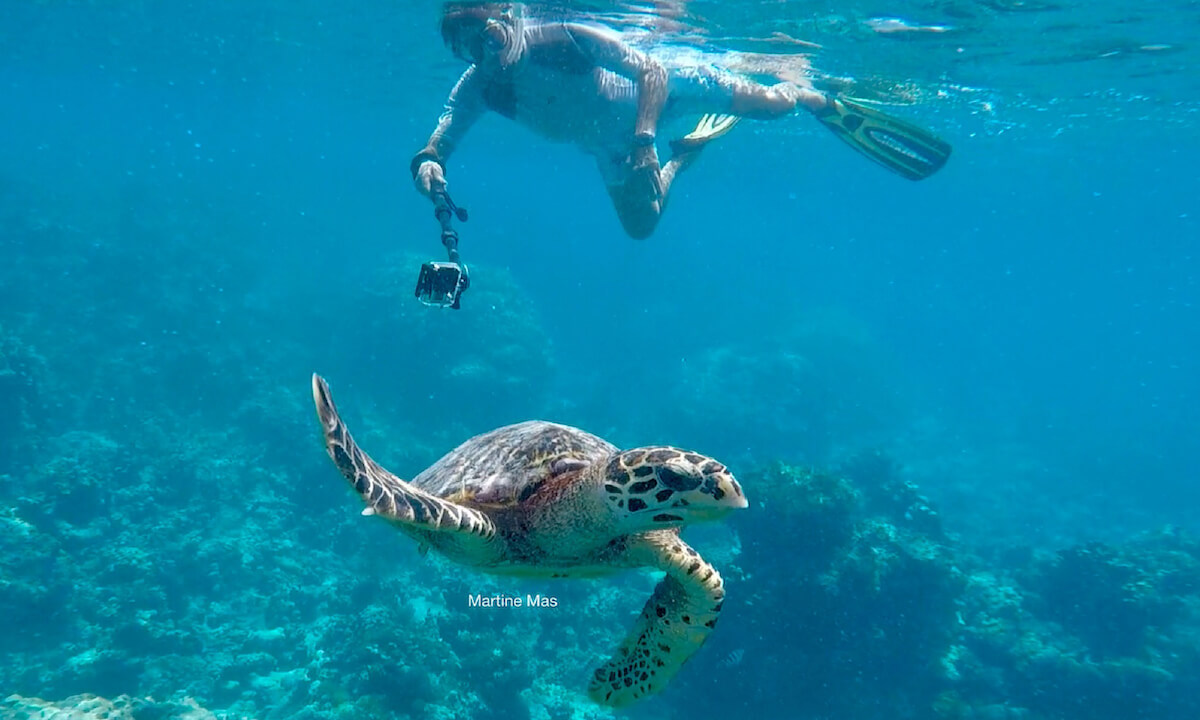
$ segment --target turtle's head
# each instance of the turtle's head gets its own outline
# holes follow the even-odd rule
[[[732,510],[746,508],[748,503],[738,482],[724,465],[706,456],[672,447],[645,447],[618,453],[607,463],[603,481],[603,490],[607,504],[622,518],[626,532],[638,532],[718,519]]]

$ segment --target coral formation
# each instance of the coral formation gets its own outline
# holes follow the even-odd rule
[[[866,512],[878,502],[843,475],[787,465],[773,465],[744,479],[767,499],[755,524],[739,530],[745,548],[741,566],[749,576],[742,591],[754,598],[753,612],[740,613],[739,630],[746,637],[773,638],[773,642],[744,655],[738,666],[767,675],[766,688],[777,682],[791,689],[793,709],[802,715],[871,716],[865,704],[928,706],[943,681],[939,666],[953,639],[955,604],[963,583],[952,552],[937,539],[898,527],[891,518]],[[751,702],[763,712],[778,712],[778,699],[766,690]],[[779,528],[787,528],[788,543],[780,546]]]
[[[1139,562],[1147,560],[1097,542],[1061,549],[1052,561],[1042,563],[1037,569],[1035,584],[1040,614],[1061,624],[1065,630],[1077,637],[1098,657],[1125,656],[1138,653],[1145,643],[1147,632],[1152,628],[1165,628],[1170,626],[1182,609],[1181,599],[1176,595],[1162,593],[1168,578],[1158,575],[1153,565]]]
[[[226,253],[156,234],[142,219],[115,234],[34,219],[5,219],[5,246],[19,250],[0,270],[0,392],[14,409],[0,420],[0,645],[5,718],[329,718],[597,720],[613,716],[577,695],[599,648],[613,647],[658,579],[650,573],[569,585],[467,575],[434,558],[423,559],[385,525],[357,518],[344,485],[329,476],[304,382],[315,365],[336,377],[364,416],[360,439],[398,467],[417,470],[466,435],[556,407],[548,385],[560,361],[531,301],[504,271],[479,266],[467,307],[457,314],[428,312],[409,297],[417,259],[406,255],[311,305],[296,300],[284,315],[272,312],[252,263],[229,242]],[[695,534],[696,548],[721,568],[729,590],[719,632],[663,697],[633,711],[632,717],[720,716],[1065,720],[1079,716],[1192,720],[1200,711],[1200,541],[1171,528],[1129,539],[1051,547],[1000,547],[1023,532],[1002,514],[985,526],[1009,531],[999,539],[966,532],[986,512],[958,498],[953,512],[929,500],[908,463],[863,447],[896,416],[876,353],[861,334],[816,321],[767,344],[742,351],[713,349],[665,388],[677,400],[663,429],[716,455],[729,448],[753,508],[725,528]],[[530,613],[468,608],[469,593],[556,594],[560,610]],[[747,458],[745,437],[766,438]],[[949,463],[946,475],[979,471]]]
[[[111,699],[83,693],[60,701],[47,701],[39,698],[11,695],[0,702],[0,716],[8,720],[144,720],[156,718],[170,718],[174,720],[218,720],[218,716],[200,706],[192,698],[184,698],[178,701],[158,702],[151,699],[120,696]]]
[[[0,321],[0,398],[4,399],[5,407],[0,416],[0,473],[14,469],[15,456],[22,450],[28,451],[33,445],[33,435],[45,417],[42,394],[46,380],[46,364],[44,359],[18,337],[5,329],[4,324]]]

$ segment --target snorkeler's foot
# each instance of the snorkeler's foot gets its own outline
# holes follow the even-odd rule
[[[951,152],[951,146],[931,133],[910,123],[893,117],[848,98],[840,98],[830,95],[824,107],[813,112],[815,117],[845,142],[859,152],[888,169],[910,180],[920,180],[930,176],[944,166]]]
[[[670,142],[671,151],[676,156],[699,150],[711,141],[721,137],[731,131],[741,118],[735,115],[721,114],[705,114],[700,120],[692,131],[683,137]]]

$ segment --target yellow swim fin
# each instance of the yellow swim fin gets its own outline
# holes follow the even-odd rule
[[[670,147],[675,154],[679,154],[700,148],[709,142],[727,134],[741,120],[739,116],[723,114],[705,114],[699,121],[695,127],[690,133],[679,139],[670,141]]]
[[[951,146],[928,131],[847,98],[837,98],[831,96],[825,108],[815,113],[816,117],[837,136],[861,153],[890,170],[910,180],[920,180],[930,176],[944,166],[951,153]]]

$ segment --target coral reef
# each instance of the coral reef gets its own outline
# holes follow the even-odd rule
[[[60,701],[47,701],[37,698],[12,695],[0,701],[0,718],[7,720],[148,720],[158,718],[169,718],[173,720],[218,720],[218,716],[203,708],[190,698],[184,698],[178,701],[158,702],[151,699],[120,696],[110,699],[88,694],[69,697]]]
[[[897,526],[888,517],[867,513],[877,502],[843,475],[787,465],[774,465],[742,478],[763,500],[760,516],[738,530],[744,547],[741,566],[747,578],[733,587],[730,613],[737,636],[771,641],[744,652],[733,669],[749,678],[762,674],[762,689],[750,688],[750,706],[763,713],[793,712],[800,716],[874,717],[875,708],[929,706],[944,681],[939,666],[953,639],[955,603],[964,582],[951,550],[933,538]],[[771,687],[789,687],[789,704],[783,707]],[[723,699],[731,708],[748,700],[732,695]]]
[[[11,712],[176,716],[169,704],[79,697],[200,699],[226,717],[520,717],[534,701],[561,713],[562,705],[522,697],[535,678],[547,689],[580,685],[593,658],[579,652],[577,664],[564,668],[559,660],[584,639],[582,617],[568,639],[535,653],[533,643],[543,634],[538,617],[481,626],[479,617],[465,611],[466,584],[451,602],[443,591],[455,574],[428,569],[387,526],[361,521],[342,481],[329,471],[313,421],[306,380],[315,356],[300,336],[279,336],[239,270],[238,253],[217,256],[187,244],[152,241],[137,227],[118,238],[43,222],[15,228],[6,241],[34,248],[0,270],[0,294],[11,300],[0,315],[0,384],[22,413],[8,413],[0,447],[0,610],[15,625],[0,636]],[[423,436],[369,421],[364,427],[381,448],[400,447],[414,465],[468,432],[450,416],[491,423],[487,416],[534,414],[551,368],[550,345],[515,286],[500,272],[473,296],[481,314],[442,315],[436,326],[427,312],[389,318],[369,303],[402,300],[381,289],[350,296],[347,305],[318,308],[316,317],[335,328],[356,301],[375,319],[370,327],[343,323],[350,339],[378,353],[338,376],[350,385],[354,371],[397,381],[378,389],[383,402],[412,401],[404,413]],[[33,292],[44,277],[80,276],[59,294]],[[359,552],[364,547],[408,551],[399,565],[390,553]],[[432,389],[445,386],[458,395],[431,404]],[[412,374],[384,372],[415,357]],[[226,336],[275,339],[269,343],[226,342]],[[20,696],[72,699],[58,703],[20,700]],[[45,345],[45,358],[28,348],[31,340]],[[483,581],[469,585],[472,593],[494,588]]]
[[[0,398],[4,398],[5,410],[0,415],[0,473],[14,469],[15,456],[23,450],[28,451],[33,445],[33,436],[46,416],[41,394],[46,381],[46,362],[37,352],[18,337],[6,331],[4,324],[0,322]]]
[[[1037,593],[1039,614],[1059,623],[1068,632],[1080,639],[1098,658],[1136,654],[1145,644],[1147,634],[1152,628],[1168,628],[1182,611],[1182,600],[1178,595],[1165,593],[1164,586],[1170,584],[1170,576],[1146,561],[1153,559],[1130,552],[1122,552],[1101,543],[1091,543],[1060,550],[1052,560],[1035,568],[1036,578],[1032,584]]]
[[[1192,718],[1200,704],[1196,681],[1200,674],[1200,655],[1193,644],[1200,628],[1197,543],[1174,531],[1144,535],[1119,548],[1092,544],[1040,556],[1012,571],[978,569],[969,575],[967,587],[960,600],[961,637],[953,655],[956,684],[936,705],[943,718],[972,717],[969,707],[1005,707],[1032,718],[1133,717]]]
[[[922,493],[915,482],[905,477],[905,471],[891,455],[879,449],[869,449],[852,454],[839,465],[837,472],[864,489],[869,502],[866,510],[890,518],[901,527],[936,538],[946,538],[940,515],[933,502]]]
[[[364,415],[359,440],[391,465],[416,471],[467,435],[556,406],[548,385],[559,360],[532,304],[503,270],[475,268],[480,281],[459,313],[427,311],[409,297],[416,258],[402,255],[328,301],[273,315],[248,258],[158,236],[141,219],[109,234],[31,218],[5,228],[13,262],[0,267],[0,391],[13,409],[0,422],[0,644],[4,664],[2,718],[326,718],[598,720],[614,716],[579,696],[591,668],[614,646],[658,580],[650,572],[566,585],[481,576],[419,554],[385,523],[359,518],[357,503],[323,456],[307,392],[307,372],[321,368]],[[1006,529],[1002,538],[965,532],[986,513],[959,496],[951,514],[913,480],[931,474],[862,444],[897,415],[870,339],[827,318],[805,323],[750,351],[712,350],[679,377],[671,421],[655,431],[732,456],[753,508],[724,527],[689,530],[689,539],[726,577],[728,598],[718,631],[663,695],[633,708],[629,717],[731,716],[986,720],[1067,720],[1078,716],[1190,720],[1200,714],[1200,542],[1174,528],[1122,541],[1010,548],[1003,514],[982,527]],[[524,613],[467,607],[467,595],[500,593],[557,595],[559,610]],[[838,387],[844,367],[862,382]],[[745,438],[763,438],[745,459]],[[947,464],[947,475],[980,469]]]

